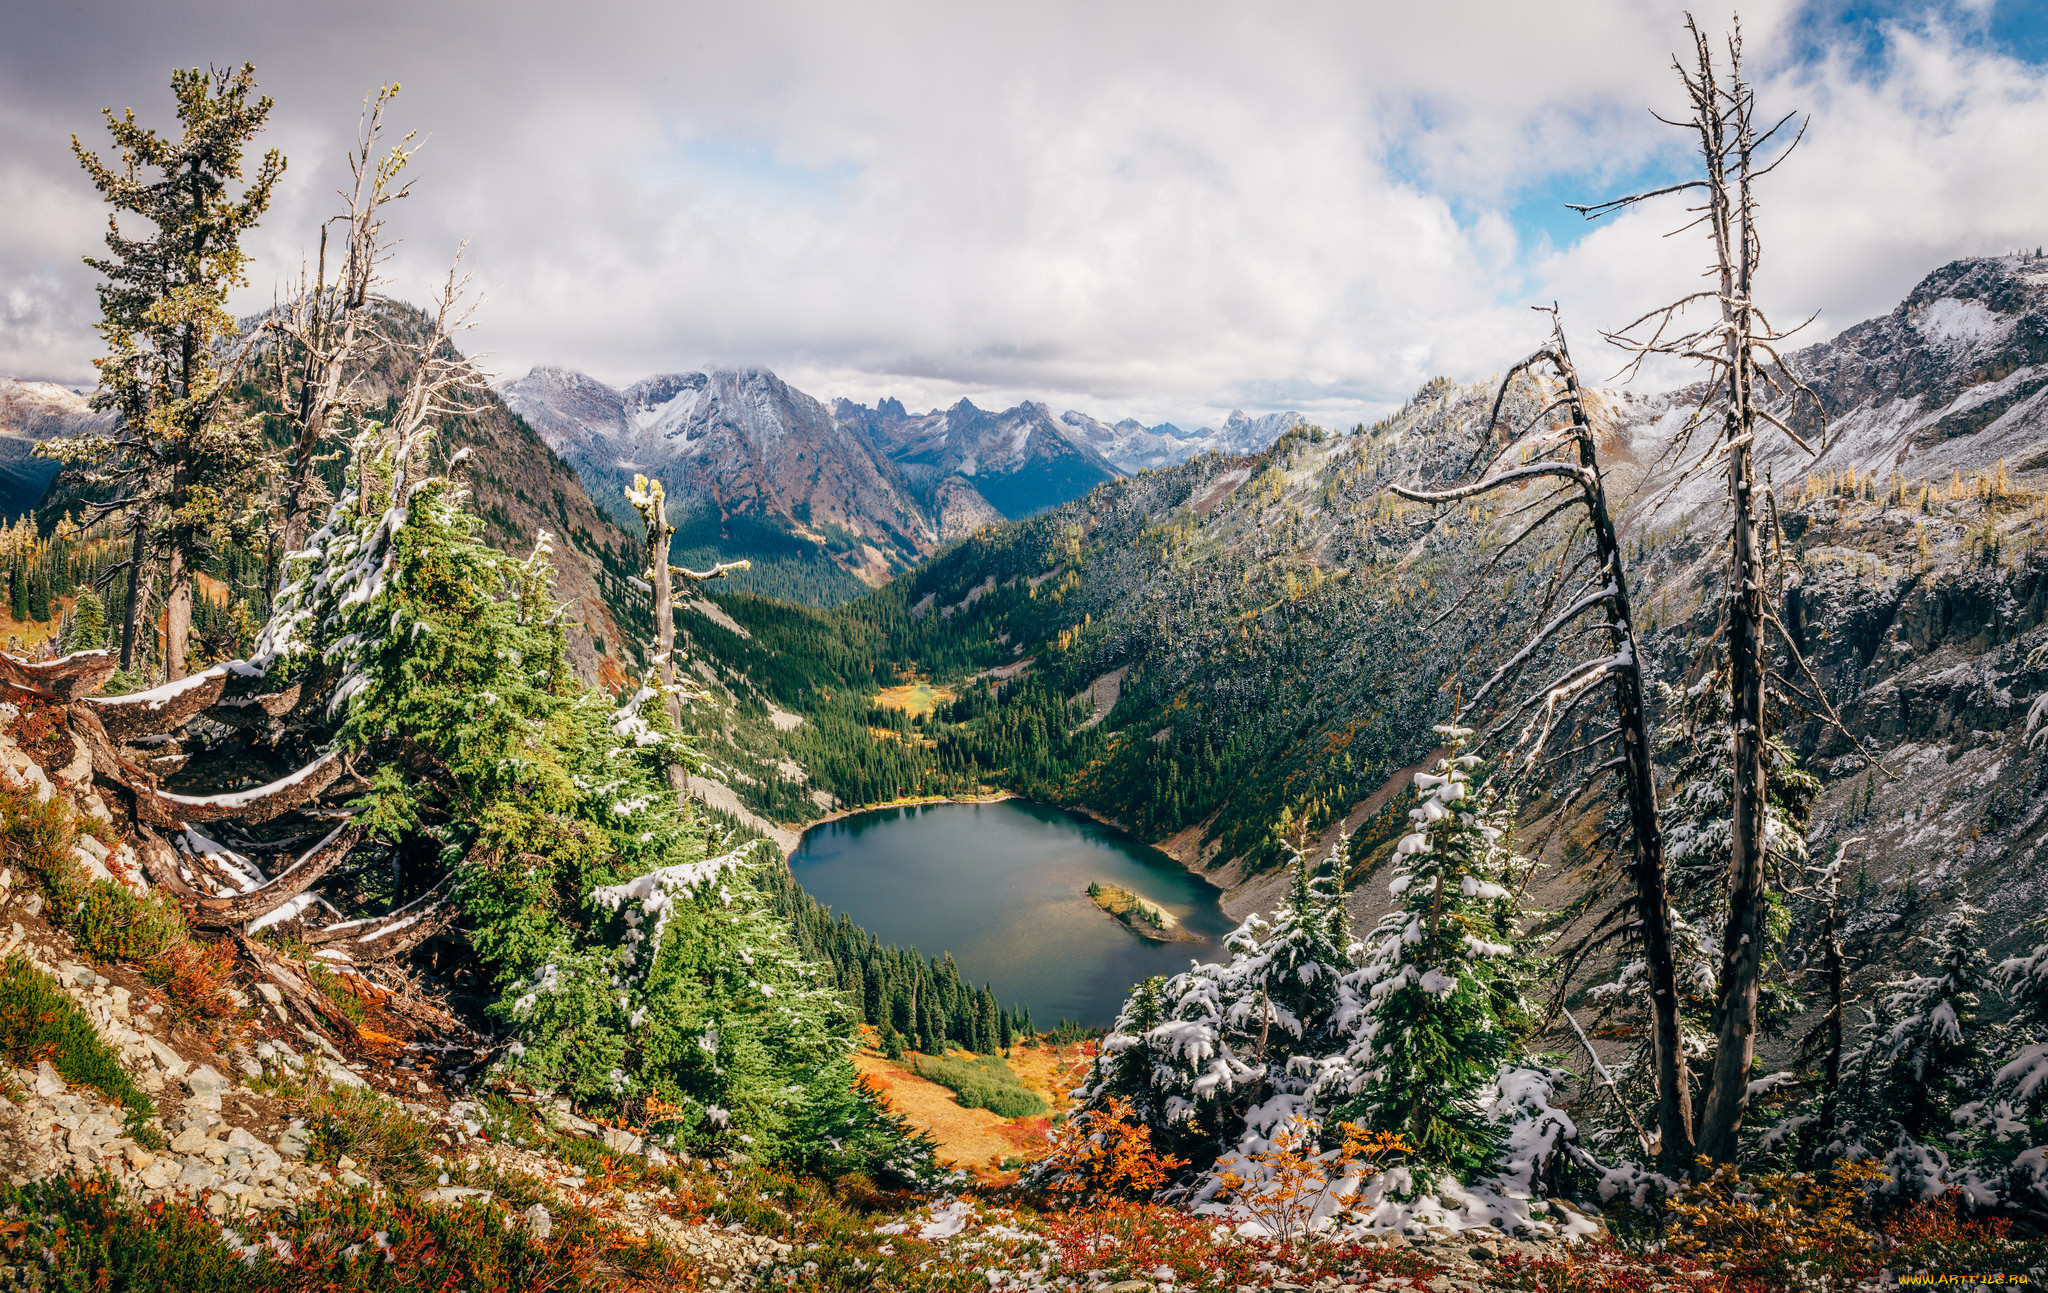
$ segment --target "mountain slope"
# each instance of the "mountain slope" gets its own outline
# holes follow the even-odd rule
[[[1001,412],[984,411],[964,398],[948,409],[920,415],[907,415],[899,401],[884,401],[876,410],[841,399],[834,411],[839,424],[857,427],[897,463],[912,491],[929,501],[943,481],[962,478],[1003,517],[1019,520],[1081,495],[1121,473],[1093,449],[1072,441],[1044,403],[1028,402]]]
[[[1273,413],[1254,418],[1234,409],[1221,430],[1205,427],[1189,432],[1169,423],[1147,428],[1132,418],[1109,424],[1071,410],[1062,414],[1060,420],[1069,438],[1093,449],[1126,473],[1171,466],[1204,452],[1237,455],[1262,452],[1288,430],[1308,422],[1296,412]]]
[[[1353,865],[1369,871],[1400,822],[1397,789],[1434,740],[1429,731],[1519,643],[1554,577],[1543,548],[1524,548],[1486,571],[1523,498],[1436,513],[1389,496],[1390,480],[1447,481],[1462,471],[1494,393],[1489,386],[1437,380],[1372,430],[1347,436],[1297,429],[1257,458],[1207,457],[1113,483],[1033,519],[987,529],[831,619],[796,626],[741,598],[724,605],[751,643],[691,620],[698,646],[750,677],[766,702],[813,719],[787,743],[818,789],[847,800],[993,785],[1094,808],[1232,887],[1233,912],[1268,902],[1278,822],[1325,840],[1354,829]],[[1785,735],[1822,783],[1811,839],[1818,857],[1857,835],[1855,909],[1845,918],[1872,964],[1911,959],[1903,939],[1963,895],[1989,908],[1988,935],[2003,952],[2048,899],[2034,862],[2048,846],[2048,745],[2028,742],[2029,710],[2048,714],[2048,530],[2047,261],[1964,261],[1932,273],[1899,310],[1793,357],[1827,404],[1836,439],[1816,465],[1771,451],[1785,560],[1776,606],[1828,703],[1788,657]],[[1677,683],[1715,632],[1725,577],[1715,475],[1680,483],[1667,506],[1666,454],[1686,405],[1682,394],[1648,400],[1604,393],[1595,400],[1610,493],[1623,513],[1642,644],[1654,677]],[[848,709],[844,686],[888,684],[913,671],[959,696],[905,742],[893,711]],[[1545,857],[1561,875],[1576,865],[1559,849],[1598,826],[1539,801]],[[1543,403],[1533,388],[1516,396],[1525,417]],[[1364,917],[1384,893],[1358,889]]]
[[[58,471],[58,463],[33,456],[34,443],[51,437],[84,434],[107,424],[110,415],[92,412],[85,397],[57,384],[0,377],[0,516],[9,520],[33,509]]]
[[[626,581],[639,571],[638,540],[614,519],[595,508],[575,470],[492,391],[469,395],[466,415],[448,420],[441,427],[440,450],[450,457],[465,448],[474,452],[459,477],[475,494],[475,512],[486,520],[485,541],[506,551],[529,552],[543,530],[550,536],[558,576],[555,595],[567,605],[569,660],[583,679],[616,688],[638,672],[638,659],[651,627],[643,597]],[[88,410],[85,398],[58,386],[0,378],[0,502],[9,515],[32,509],[44,498],[57,464],[30,456],[34,441],[94,429],[108,417]],[[375,405],[397,391],[403,375],[385,365],[367,374],[362,393]],[[409,307],[394,307],[390,323],[400,335],[421,322]]]
[[[583,477],[589,488],[620,521],[637,524],[620,491],[637,471],[662,478],[673,501],[677,560],[701,564],[711,558],[749,557],[756,567],[736,577],[735,585],[809,601],[840,602],[913,563],[936,546],[939,534],[905,488],[892,463],[858,432],[839,426],[820,403],[761,368],[659,375],[620,391],[567,370],[538,368],[500,388],[502,394]]]

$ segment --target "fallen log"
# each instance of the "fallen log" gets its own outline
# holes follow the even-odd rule
[[[349,921],[307,931],[303,940],[323,951],[340,951],[353,961],[368,962],[386,959],[410,950],[445,926],[458,913],[453,894],[456,873],[452,871],[428,891],[384,916]]]
[[[83,704],[98,716],[109,738],[118,744],[127,745],[143,737],[172,732],[219,701],[230,677],[230,666],[222,664],[186,678],[151,689],[116,697],[86,697]]]
[[[265,916],[311,887],[349,853],[363,837],[365,830],[344,820],[303,855],[292,866],[256,888],[240,894],[193,898],[190,903],[193,923],[210,928],[233,927]]]
[[[0,653],[0,681],[13,689],[44,700],[65,704],[99,689],[119,666],[116,658],[109,650],[77,651],[52,661],[27,662]]]

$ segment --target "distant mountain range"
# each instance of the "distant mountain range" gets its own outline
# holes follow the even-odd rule
[[[913,566],[940,546],[995,521],[1022,519],[1074,499],[1119,475],[1177,463],[1211,449],[1230,454],[1258,452],[1303,418],[1293,412],[1253,418],[1234,412],[1221,430],[1104,422],[1030,401],[996,413],[965,401],[917,415],[893,398],[869,406],[842,399],[830,408],[762,368],[715,369],[650,377],[620,390],[574,370],[538,367],[498,388],[501,396],[579,474],[591,496],[625,525],[638,525],[622,494],[635,472],[662,478],[675,504],[678,561],[747,556],[755,563],[737,585],[814,604],[837,602]]]
[[[35,507],[59,468],[55,461],[34,457],[35,443],[54,436],[75,435],[109,425],[111,416],[90,410],[86,397],[58,384],[0,377],[0,519],[9,520]]]

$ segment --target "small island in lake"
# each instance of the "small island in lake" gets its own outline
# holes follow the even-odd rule
[[[1097,881],[1090,884],[1087,891],[1088,897],[1104,911],[1114,917],[1132,932],[1145,939],[1164,942],[1193,940],[1194,936],[1183,931],[1175,917],[1157,904],[1139,894]]]

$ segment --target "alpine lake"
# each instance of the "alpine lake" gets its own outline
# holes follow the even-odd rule
[[[1163,853],[1110,827],[1058,808],[1014,799],[987,803],[943,803],[878,809],[826,822],[808,831],[788,861],[796,881],[821,903],[873,933],[883,945],[913,947],[926,959],[950,952],[964,980],[990,985],[1004,1006],[1029,1005],[1034,1025],[1045,1030],[1064,1017],[1092,1027],[1108,1026],[1132,987],[1150,976],[1179,973],[1193,961],[1221,959],[1224,938],[1237,924],[1219,908],[1220,890],[1186,871]],[[1163,910],[1176,925],[1172,942],[1141,936],[1089,897],[1091,882],[1137,894]]]

